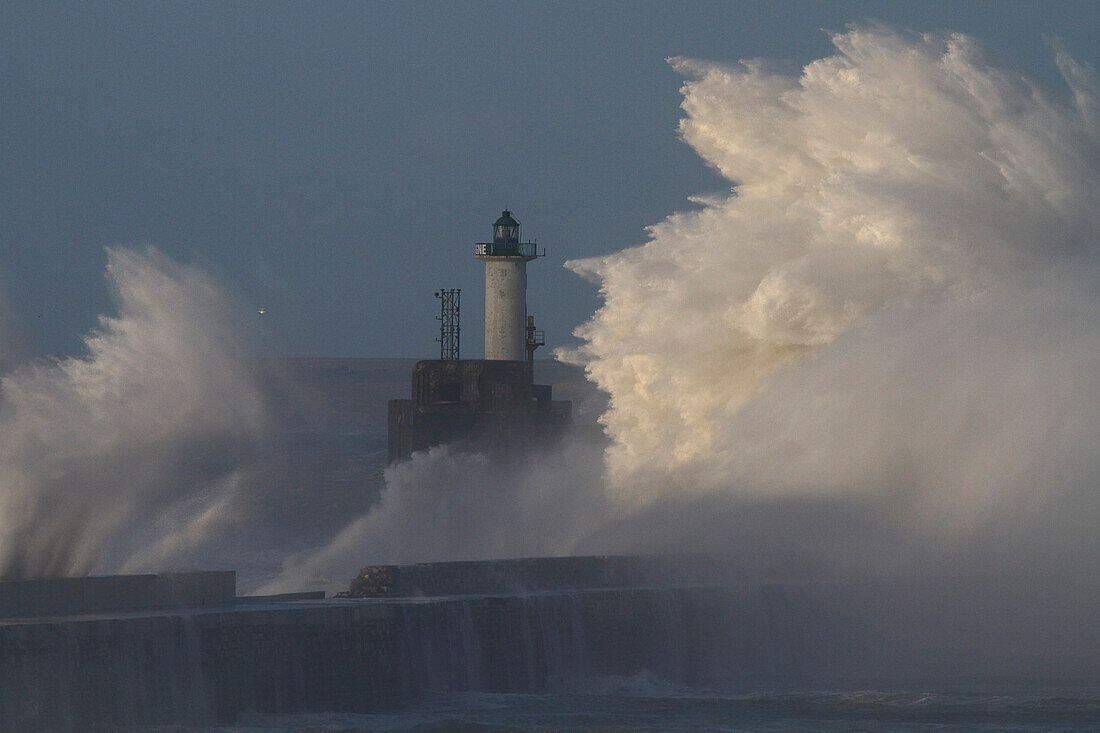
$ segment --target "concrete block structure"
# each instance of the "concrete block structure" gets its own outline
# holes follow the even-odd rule
[[[390,462],[406,459],[414,452],[447,443],[456,443],[467,449],[483,451],[510,451],[530,449],[537,443],[556,441],[571,424],[571,402],[553,400],[551,386],[533,384],[533,363],[524,361],[478,360],[427,360],[416,363],[412,375],[412,398],[391,400],[389,404],[389,440],[388,453]]]

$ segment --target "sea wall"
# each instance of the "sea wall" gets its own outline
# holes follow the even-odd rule
[[[0,624],[0,725],[6,731],[89,731],[99,724],[230,723],[243,712],[372,711],[389,709],[436,694],[457,691],[538,692],[590,675],[629,675],[645,669],[671,682],[702,685],[712,680],[769,676],[828,678],[849,671],[861,621],[852,615],[844,588],[826,585],[775,584],[746,587],[643,588],[404,600],[353,600],[273,604],[269,606],[58,621],[8,622]]]
[[[680,587],[687,585],[722,584],[734,564],[729,557],[700,555],[662,555],[658,556],[573,556],[423,563],[406,565],[380,565],[364,566],[350,584],[349,590],[337,596],[349,598],[384,598],[502,593],[526,593],[544,591],[607,588]]]
[[[43,578],[0,582],[0,618],[69,615],[110,611],[190,607],[232,604],[236,596],[236,575],[234,571],[202,571],[158,574]]]
[[[543,557],[534,558],[480,561],[463,561],[398,565],[365,566],[351,582],[349,590],[339,596],[358,598],[431,596],[523,592],[588,588],[637,587],[647,585],[646,577],[638,561],[630,557]]]

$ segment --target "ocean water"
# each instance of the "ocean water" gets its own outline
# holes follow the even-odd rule
[[[776,731],[865,732],[948,731],[1079,732],[1100,730],[1100,684],[1095,681],[964,680],[912,682],[896,686],[869,685],[863,689],[813,690],[776,685],[772,691],[700,689],[666,685],[645,672],[631,677],[604,677],[572,681],[554,694],[501,694],[467,693],[438,697],[409,709],[377,714],[320,713],[272,716],[245,716],[235,725],[216,727],[165,726],[115,729],[134,733],[331,733],[472,731],[502,733],[517,731],[612,733],[631,731]]]

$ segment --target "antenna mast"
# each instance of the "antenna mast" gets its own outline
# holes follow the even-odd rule
[[[439,299],[441,308],[440,315],[435,318],[440,321],[440,336],[436,339],[440,344],[440,360],[459,360],[460,346],[460,289],[442,289],[434,294]]]

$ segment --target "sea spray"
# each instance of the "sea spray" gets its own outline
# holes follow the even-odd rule
[[[262,434],[265,421],[263,402],[243,356],[240,330],[234,327],[233,308],[210,279],[194,267],[178,265],[152,249],[141,252],[118,248],[108,250],[107,277],[119,310],[85,338],[86,355],[24,364],[2,378],[0,389],[0,577],[62,575],[172,568],[186,552],[209,540],[211,529],[231,519],[230,505],[245,473],[242,458]]]
[[[261,593],[286,592],[314,586],[343,591],[363,563],[411,563],[447,559],[480,559],[569,554],[581,540],[596,531],[610,513],[609,499],[598,487],[602,454],[599,447],[570,439],[560,450],[538,453],[519,460],[501,460],[480,454],[455,452],[448,445],[432,448],[386,470],[387,486],[377,507],[352,522],[324,548],[289,557],[280,577],[257,590]]]

